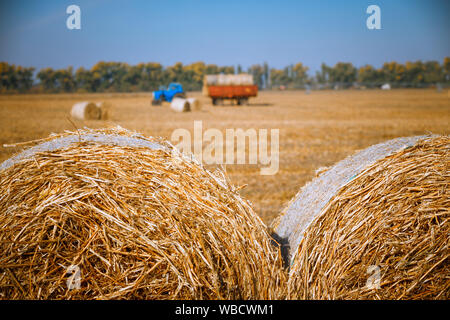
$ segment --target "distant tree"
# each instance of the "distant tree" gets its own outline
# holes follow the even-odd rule
[[[43,68],[36,74],[42,92],[73,92],[77,90],[87,92],[130,92],[155,90],[161,85],[166,85],[171,82],[180,82],[186,90],[201,90],[204,74],[234,74],[243,72],[241,65],[233,66],[220,66],[213,64],[206,64],[200,61],[186,65],[179,62],[165,68],[160,63],[150,62],[131,66],[125,63],[100,61],[89,70],[81,67],[74,72],[72,67],[55,70],[51,68]],[[284,86],[291,88],[302,88],[306,85],[315,82],[325,87],[338,84],[343,87],[348,87],[357,81],[361,84],[370,87],[377,87],[383,83],[387,82],[394,86],[423,87],[442,82],[450,82],[450,57],[445,57],[442,66],[436,61],[416,61],[403,64],[393,61],[384,63],[379,70],[370,65],[366,65],[357,69],[350,63],[340,62],[331,67],[322,62],[320,70],[316,72],[315,78],[308,78],[308,68],[301,63],[291,64],[281,69],[269,68],[267,61],[262,64],[255,64],[248,68],[247,72],[253,76],[255,84],[262,89],[266,88]],[[6,62],[0,62],[0,92],[28,92],[33,85],[34,68],[11,65]]]
[[[164,75],[163,70],[163,66],[159,63],[149,62],[142,65],[142,69],[140,69],[142,73],[141,80],[137,88],[144,91],[151,90],[156,90],[159,86],[163,80]]]
[[[28,68],[20,66],[11,65],[6,62],[0,62],[0,92],[26,92],[32,87],[33,83],[33,76],[34,68]]]
[[[344,87],[348,87],[352,85],[356,80],[357,75],[357,71],[355,67],[351,63],[347,63],[339,62],[333,67],[328,69],[329,74],[328,75],[330,82],[334,84],[338,84]]]
[[[184,80],[186,81],[187,90],[200,90],[202,86],[203,82],[203,78],[205,73],[205,68],[206,70],[205,64],[202,62],[197,62],[191,64],[184,67],[184,71],[188,76],[188,78]]]
[[[422,61],[411,62],[407,61],[405,65],[405,76],[406,86],[411,87],[418,87],[422,86],[425,82],[425,66]]]
[[[382,78],[384,82],[387,82],[391,84],[400,85],[404,85],[404,84],[407,80],[406,67],[402,64],[400,64],[394,61],[390,62],[388,62],[384,63],[381,70],[382,74]]]
[[[324,63],[323,64],[322,62],[320,71],[317,71],[316,74],[316,79],[317,83],[324,85],[329,83],[329,76],[331,68]]]
[[[290,80],[287,74],[286,69],[286,68],[283,70],[272,68],[270,71],[270,80],[272,87],[275,87],[286,86],[289,84]]]
[[[228,74],[234,74],[234,67],[232,66],[221,66],[223,67],[219,67],[219,73]]]
[[[364,66],[359,68],[358,73],[357,79],[359,83],[367,87],[378,87],[383,84],[383,74],[382,70],[378,70],[374,68],[370,65],[366,65]]]
[[[217,65],[213,64],[208,64],[207,66],[206,64],[205,70],[205,74],[209,75],[218,74],[219,72],[219,67]]]
[[[303,64],[299,62],[300,63],[295,64],[292,69],[292,80],[295,87],[304,87],[304,86],[307,82],[308,78],[307,71],[308,71],[308,67],[304,66]]]
[[[443,66],[443,70],[445,78],[447,82],[450,81],[450,57],[445,57],[444,59]]]
[[[434,84],[438,83],[446,81],[445,80],[445,75],[443,67],[440,65],[438,61],[426,61],[424,65],[424,79],[425,83],[430,84]]]
[[[27,68],[25,67],[17,66],[16,70],[17,84],[17,88],[19,92],[26,92],[31,89],[32,85],[33,85],[33,75],[35,68],[31,67]]]
[[[167,67],[165,71],[165,76],[166,82],[182,82],[183,78],[183,64],[180,62],[176,62],[175,65]]]
[[[76,87],[76,82],[75,78],[73,74],[73,69],[71,66],[66,69],[60,69],[53,72],[54,86],[57,92],[71,92],[75,91]]]
[[[267,87],[268,89],[270,80],[269,75],[270,72],[269,67],[267,62],[264,62],[263,67],[263,86],[265,90]]]
[[[264,67],[258,64],[254,64],[256,65],[252,65],[248,70],[248,73],[252,75],[255,83],[259,88],[263,88],[263,84],[264,80],[263,81],[264,73]]]
[[[42,69],[38,72],[37,77],[40,81],[40,83],[44,91],[49,92],[54,92],[54,91],[56,87],[56,77],[55,71],[51,68],[46,68]]]
[[[90,69],[93,74],[93,81],[96,91],[112,91],[110,92],[119,91],[117,92],[126,91],[130,91],[130,86],[124,79],[129,69],[129,65],[125,63],[117,62],[106,62],[100,61]]]

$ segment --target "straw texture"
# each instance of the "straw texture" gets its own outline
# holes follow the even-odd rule
[[[50,151],[36,150],[27,157],[19,157],[0,172],[0,298],[5,299],[276,299],[284,296],[286,275],[282,270],[280,252],[273,247],[264,225],[245,200],[241,198],[222,171],[212,174],[193,159],[182,155],[168,143],[139,135],[120,128],[99,130],[82,130],[56,135],[37,142],[44,143],[78,135],[80,140]],[[88,135],[138,139],[162,147],[129,146],[88,139]],[[68,277],[73,270],[79,270],[79,286],[70,286]]]
[[[449,299],[450,276],[449,251],[450,217],[450,136],[441,136],[419,141],[416,145],[397,152],[382,159],[367,168],[341,189],[307,228],[297,250],[290,272],[288,298],[296,299]]]

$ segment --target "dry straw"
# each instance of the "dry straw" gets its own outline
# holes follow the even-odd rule
[[[447,135],[420,141],[412,147],[404,149],[377,161],[359,174],[339,191],[307,228],[302,238],[291,268],[288,286],[290,299],[450,299],[450,256],[449,245],[450,223],[450,139]]]
[[[213,174],[192,159],[182,155],[168,143],[144,137],[120,128],[97,130],[81,130],[53,136],[36,142],[51,144],[53,148],[36,148],[25,157],[17,157],[0,171],[0,298],[5,299],[276,299],[285,295],[285,275],[282,271],[280,254],[272,245],[264,225],[247,202],[243,200],[221,171]],[[80,270],[76,278],[67,278],[70,270]],[[125,140],[130,140],[130,146],[115,142]],[[67,139],[57,147],[60,139]],[[158,147],[144,147],[147,143]]]

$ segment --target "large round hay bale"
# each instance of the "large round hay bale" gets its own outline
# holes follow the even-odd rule
[[[283,295],[285,275],[281,271],[281,257],[272,245],[263,223],[229,183],[222,172],[211,173],[190,157],[184,156],[168,143],[150,138],[119,128],[96,130],[82,130],[52,136],[3,163],[0,168],[0,297],[4,299],[275,299]]]
[[[171,109],[177,112],[186,112],[191,111],[191,108],[189,103],[188,100],[181,98],[174,98],[171,103]]]
[[[89,102],[80,102],[73,105],[71,111],[71,115],[74,119],[81,120],[100,120],[102,115],[101,108],[98,107],[95,103]]]
[[[450,282],[449,245],[450,221],[450,136],[435,136],[425,139],[418,137],[398,139],[369,148],[337,164],[303,188],[281,218],[278,229],[284,228],[286,221],[296,215],[297,226],[301,229],[291,233],[292,255],[289,283],[289,298],[324,299],[448,299]],[[305,199],[311,204],[308,208],[302,208],[297,205]],[[354,176],[344,173],[345,179],[338,171],[354,170]],[[325,190],[315,189],[326,184],[332,185]],[[337,189],[330,199],[328,192]],[[373,159],[365,161],[371,154]]]
[[[190,106],[190,109],[193,111],[200,111],[201,109],[201,102],[196,98],[188,98],[187,100]]]

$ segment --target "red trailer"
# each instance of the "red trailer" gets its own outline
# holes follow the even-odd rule
[[[252,75],[242,74],[240,75],[211,75],[205,76],[203,91],[203,94],[211,98],[214,106],[222,103],[225,99],[236,101],[237,105],[247,104],[250,97],[257,97],[258,87],[253,84],[253,80]]]

